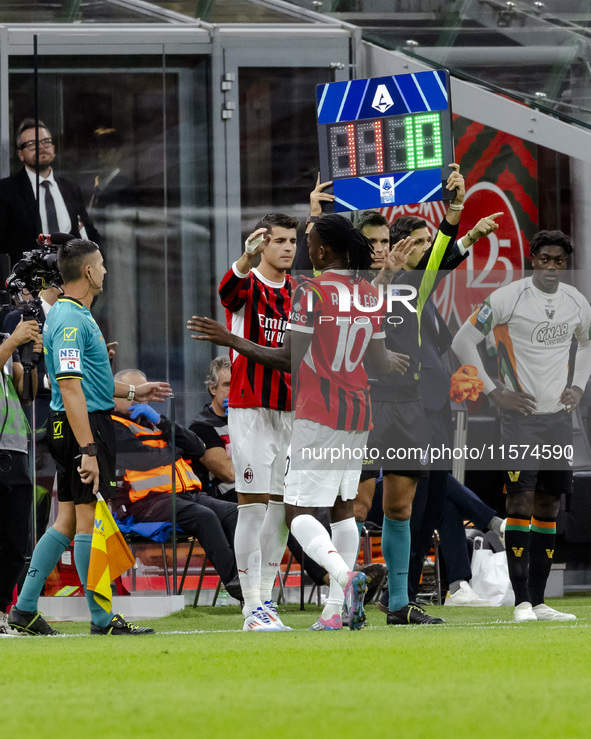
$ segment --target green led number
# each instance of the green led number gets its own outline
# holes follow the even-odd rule
[[[406,164],[406,170],[413,170],[416,168],[415,157],[415,143],[413,133],[413,118],[410,116],[404,118],[405,134]]]
[[[416,148],[416,164],[413,163],[413,167],[417,169],[426,168],[435,168],[443,166],[443,162],[441,136],[441,122],[439,113],[433,113],[413,116],[414,144]],[[407,127],[407,147],[408,145],[408,131],[409,127]],[[413,161],[414,163],[414,151],[413,153]]]

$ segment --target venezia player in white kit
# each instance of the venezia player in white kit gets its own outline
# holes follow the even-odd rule
[[[316,224],[307,236],[312,264],[323,274],[296,288],[289,328],[282,348],[274,349],[259,346],[235,336],[211,319],[193,317],[187,325],[197,339],[206,339],[230,347],[256,361],[278,369],[298,369],[291,465],[286,478],[285,494],[286,516],[292,532],[306,553],[331,574],[331,584],[327,606],[315,627],[320,630],[342,629],[341,612],[344,597],[348,606],[349,627],[353,630],[361,628],[365,619],[363,605],[365,574],[353,572],[359,537],[353,511],[365,443],[372,422],[368,383],[363,361],[370,361],[374,370],[384,374],[391,371],[405,372],[408,362],[405,356],[385,353],[383,326],[384,308],[378,308],[377,291],[355,273],[369,268],[372,258],[371,244],[347,220],[337,215],[327,215]],[[340,449],[350,450],[348,464],[316,465],[304,451],[320,452]],[[317,507],[330,507],[332,538],[314,516]],[[338,305],[340,294],[352,295],[357,292],[357,302],[345,301],[345,310]]]
[[[534,448],[550,450],[550,455],[543,453],[515,463],[517,469],[504,472],[507,493],[505,542],[510,577],[515,595],[514,621],[563,621],[576,619],[574,615],[560,612],[544,604],[544,591],[552,563],[560,496],[572,487],[572,463],[565,459],[565,451],[572,443],[572,424],[569,414],[578,404],[591,372],[591,307],[585,297],[573,287],[560,282],[573,248],[568,238],[562,231],[540,231],[529,244],[534,275],[505,286],[492,293],[460,329],[451,346],[462,363],[476,366],[486,394],[501,409],[502,431],[501,440],[507,451],[511,445],[520,450],[527,444]],[[504,389],[500,390],[487,374],[476,347],[492,330],[497,344],[499,373]],[[573,335],[578,342],[573,379],[569,383],[569,356]]]

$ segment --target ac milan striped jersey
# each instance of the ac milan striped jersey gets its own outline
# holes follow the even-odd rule
[[[311,342],[298,371],[295,410],[296,418],[306,418],[337,430],[367,430],[371,428],[371,410],[368,380],[363,361],[370,340],[386,338],[382,326],[385,310],[379,303],[378,291],[365,280],[357,281],[349,270],[327,270],[317,277],[298,286],[295,292],[289,328],[295,332],[312,334]],[[346,306],[343,296],[351,295]]]
[[[227,328],[233,333],[261,346],[282,347],[289,316],[291,297],[291,278],[287,275],[281,284],[266,279],[255,267],[246,275],[241,274],[234,263],[220,283],[219,294],[226,313]],[[232,371],[229,398],[229,407],[261,407],[276,410],[291,410],[291,374],[266,367],[231,350]]]

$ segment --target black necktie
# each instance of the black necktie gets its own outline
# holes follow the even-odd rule
[[[56,209],[54,200],[50,189],[51,183],[46,180],[41,183],[45,190],[45,205],[47,220],[47,225],[49,234],[58,233],[60,229],[59,228]]]
[[[89,215],[97,205],[100,197],[101,191],[99,185],[100,180],[98,174],[95,178],[93,191],[89,205],[88,210]]]

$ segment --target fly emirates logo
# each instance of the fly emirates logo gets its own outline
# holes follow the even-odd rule
[[[283,319],[274,317],[269,317],[259,313],[258,315],[259,321],[259,325],[264,331],[264,335],[265,341],[269,342],[278,346],[282,346],[287,326],[287,321]]]

